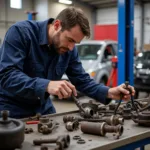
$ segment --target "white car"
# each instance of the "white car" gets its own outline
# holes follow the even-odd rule
[[[97,82],[95,83],[101,83],[106,84],[110,75],[110,73],[112,68],[112,64],[111,59],[112,57],[117,55],[118,46],[116,41],[108,40],[103,41],[97,40],[89,40],[87,41],[83,41],[79,44],[76,45],[83,67],[87,73],[89,73],[92,78]],[[62,78],[68,80],[67,76],[64,74]]]

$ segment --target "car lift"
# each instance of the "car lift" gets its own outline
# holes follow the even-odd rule
[[[112,68],[110,76],[107,83],[107,86],[113,87],[117,86],[117,82],[118,82],[118,86],[119,85],[126,82],[124,81],[129,81],[129,85],[133,85],[133,64],[134,50],[133,46],[134,44],[133,39],[134,19],[134,0],[118,0],[118,41],[118,60],[116,56],[112,58]]]
[[[118,85],[119,85],[126,82],[124,81],[129,81],[129,85],[133,85],[133,66],[134,48],[134,39],[133,35],[134,27],[134,0],[118,0]]]

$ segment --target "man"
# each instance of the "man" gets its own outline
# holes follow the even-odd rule
[[[48,95],[57,95],[60,99],[70,97],[72,93],[77,96],[76,89],[93,98],[107,105],[110,101],[105,99],[108,98],[119,99],[122,92],[124,95],[123,100],[129,100],[130,96],[128,91],[124,89],[125,85],[123,84],[114,88],[109,88],[105,86],[97,84],[90,77],[83,69],[79,58],[77,50],[75,47],[75,43],[80,43],[83,38],[90,36],[90,29],[88,20],[80,9],[77,9],[72,7],[65,9],[59,13],[55,20],[51,18],[48,20],[42,22],[26,21],[19,22],[10,27],[10,28],[6,34],[4,41],[0,50],[0,110],[10,110],[10,117],[21,118],[35,115],[37,113],[46,114],[55,113],[55,109]],[[71,82],[63,81],[60,80],[65,71]],[[135,92],[133,87],[129,86],[132,91],[133,96]]]

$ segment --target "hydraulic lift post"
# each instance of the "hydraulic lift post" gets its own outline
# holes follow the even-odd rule
[[[118,85],[119,85],[126,82],[124,81],[129,81],[129,85],[133,85],[134,80],[133,79],[133,67],[134,47],[134,43],[133,39],[134,39],[133,33],[134,25],[134,0],[118,0]]]

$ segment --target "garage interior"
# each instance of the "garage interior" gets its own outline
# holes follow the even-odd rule
[[[89,39],[85,39],[76,45],[81,62],[84,69],[97,84],[103,84],[111,88],[115,87],[123,83],[129,84],[135,88],[135,95],[131,97],[131,101],[128,102],[120,100],[120,105],[114,98],[108,105],[103,105],[96,100],[82,93],[78,92],[78,99],[73,97],[59,99],[58,95],[49,95],[56,110],[56,114],[29,116],[31,117],[18,119],[9,117],[9,111],[0,109],[1,113],[0,124],[0,139],[4,142],[0,142],[0,149],[5,150],[45,150],[52,149],[61,150],[66,149],[70,150],[77,149],[114,150],[150,150],[150,92],[150,0],[63,0],[35,0],[0,0],[0,52],[2,50],[7,32],[12,25],[18,22],[26,20],[35,21],[43,21],[51,18],[55,18],[62,10],[72,6],[83,10],[89,21],[90,26],[91,36]],[[20,139],[21,144],[20,147],[6,146],[9,143],[13,145],[12,139]],[[10,121],[14,122],[15,126],[11,125],[13,127],[5,126],[4,124]],[[63,74],[61,79],[70,82],[67,75]],[[20,134],[15,133],[16,126],[20,126]],[[0,53],[0,67],[2,66],[2,57],[3,53]],[[112,121],[117,120],[119,123],[114,125]],[[40,139],[47,139],[47,141],[42,143]],[[6,136],[8,130],[11,136]],[[14,144],[20,141],[14,140]],[[64,121],[68,119],[68,123]],[[95,125],[91,125],[93,121]],[[2,74],[1,69],[0,69],[0,74]],[[121,114],[121,117],[116,116]],[[76,137],[80,139],[75,140]],[[103,53],[104,56],[100,57]]]

